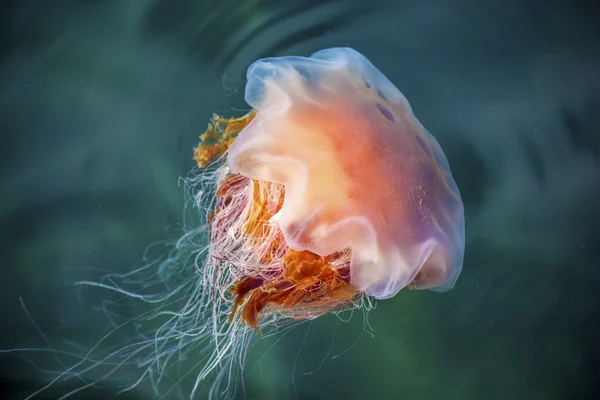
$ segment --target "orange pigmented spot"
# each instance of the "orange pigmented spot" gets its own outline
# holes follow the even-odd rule
[[[255,279],[248,277],[239,282],[236,286],[237,299],[232,315],[237,311],[249,291],[245,291],[241,288],[249,287],[250,281],[256,285],[242,310],[242,321],[249,326],[258,330],[259,316],[267,305],[275,305],[287,309],[296,307],[305,308],[308,313],[310,308],[319,309],[319,315],[325,306],[328,310],[339,306],[355,297],[359,292],[349,283],[349,264],[342,267],[335,267],[333,262],[337,259],[348,256],[343,253],[337,253],[327,257],[322,257],[308,251],[297,251],[289,249],[285,256],[280,276],[270,281],[264,281],[259,284]]]
[[[227,119],[214,114],[212,118],[212,122],[208,124],[207,130],[200,136],[200,144],[194,150],[194,158],[199,168],[203,168],[222,155],[227,151],[236,138],[240,131],[244,128],[254,119],[257,113],[254,109],[243,117]]]

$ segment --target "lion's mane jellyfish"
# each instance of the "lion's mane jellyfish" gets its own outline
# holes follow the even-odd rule
[[[438,143],[415,118],[407,101],[395,86],[362,55],[348,48],[335,48],[318,52],[310,57],[283,57],[258,60],[248,68],[245,100],[254,109],[243,118],[226,120],[216,116],[194,153],[199,167],[203,168],[217,156],[226,154],[226,163],[222,163],[216,206],[210,217],[210,240],[209,261],[219,276],[225,275],[223,291],[232,290],[231,321],[241,311],[241,322],[258,330],[264,317],[308,319],[341,307],[364,294],[380,299],[390,298],[403,288],[446,290],[453,287],[462,268],[464,245],[464,219],[462,202],[445,157]]]
[[[362,55],[346,47],[317,52],[310,57],[283,57],[258,60],[248,68],[245,98],[252,110],[241,118],[224,119],[215,114],[193,155],[199,167],[185,182],[202,223],[188,228],[171,253],[162,260],[123,275],[110,275],[100,282],[79,282],[119,292],[125,298],[115,303],[117,307],[131,300],[141,301],[148,311],[117,325],[73,367],[64,371],[57,379],[71,377],[87,382],[68,396],[111,376],[118,378],[133,368],[140,378],[123,390],[129,390],[147,378],[160,398],[181,390],[178,383],[193,375],[192,399],[204,391],[209,398],[231,398],[237,375],[244,366],[246,350],[257,331],[268,336],[287,324],[371,304],[369,298],[388,299],[404,288],[444,291],[452,288],[461,272],[464,248],[464,218],[461,197],[439,143],[417,121],[407,101],[397,88]],[[127,335],[127,342],[118,341],[118,347],[96,355],[118,331],[133,325],[138,335]],[[176,363],[193,360],[191,369],[180,368]],[[116,314],[108,311],[113,322]]]

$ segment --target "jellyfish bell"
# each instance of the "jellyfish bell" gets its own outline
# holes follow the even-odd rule
[[[214,229],[236,233],[238,254],[228,254],[229,267],[239,276],[233,313],[242,308],[243,322],[258,328],[260,314],[266,309],[297,318],[310,309],[311,317],[339,308],[356,296],[367,295],[380,299],[390,298],[403,288],[445,291],[453,287],[461,271],[464,248],[464,217],[460,193],[452,177],[447,160],[438,143],[415,118],[407,101],[397,88],[362,55],[349,48],[334,48],[316,53],[309,58],[285,57],[258,60],[248,69],[245,99],[254,110],[242,119],[218,120],[229,128],[235,126],[236,136],[233,141],[227,131],[217,146],[201,143],[195,152],[200,168],[207,164],[205,154],[226,153],[226,165],[232,178],[239,183],[236,190],[252,194],[242,208],[236,202],[234,211],[223,207],[216,213],[236,214],[255,234],[239,232],[240,222],[234,218]],[[215,236],[215,250],[232,244]],[[248,260],[251,254],[257,255],[257,262],[249,265],[235,260]],[[231,197],[230,184],[226,179],[223,184]]]

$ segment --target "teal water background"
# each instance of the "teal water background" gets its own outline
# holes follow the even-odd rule
[[[454,290],[444,294],[403,291],[391,300],[378,302],[366,328],[364,315],[357,311],[347,324],[330,315],[300,326],[276,343],[267,341],[251,350],[244,384],[248,399],[582,399],[600,396],[599,267],[600,185],[600,50],[599,7],[593,2],[545,2],[543,7],[533,2],[423,1],[166,1],[0,1],[0,270],[0,348],[47,345],[39,331],[45,332],[52,345],[90,345],[106,322],[93,311],[108,295],[101,290],[73,286],[78,279],[96,279],[108,272],[125,272],[143,263],[142,255],[149,244],[179,236],[183,219],[184,191],[178,180],[193,168],[192,151],[213,112],[234,116],[245,111],[243,89],[245,68],[258,57],[308,54],[327,47],[350,46],[362,52],[406,95],[419,119],[443,146],[465,201],[467,245],[463,273]],[[60,367],[50,354],[12,354],[0,356],[0,389],[7,398],[20,398]],[[53,398],[72,389],[76,383],[61,381],[39,399]],[[114,389],[87,390],[73,398],[113,398]],[[152,399],[151,388],[143,385],[121,398]],[[127,370],[119,379],[131,379]],[[181,398],[178,391],[166,398]]]

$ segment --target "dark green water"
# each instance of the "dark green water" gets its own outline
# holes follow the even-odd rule
[[[300,326],[279,340],[266,339],[250,350],[244,378],[247,399],[590,399],[599,397],[600,345],[600,231],[600,51],[599,6],[594,2],[483,2],[471,0],[443,1],[270,1],[148,0],[26,1],[0,2],[0,302],[0,348],[33,347],[82,353],[98,339],[109,322],[100,308],[116,295],[72,284],[79,279],[94,280],[110,272],[124,272],[143,264],[142,255],[150,243],[179,237],[183,222],[184,191],[178,180],[193,168],[192,151],[213,112],[234,115],[246,109],[243,99],[244,72],[249,63],[264,56],[305,55],[334,46],[352,46],[370,59],[408,98],[418,119],[441,141],[465,203],[467,244],[463,272],[454,290],[444,293],[402,291],[394,299],[378,302],[365,324],[364,314],[356,312],[347,324],[330,315]],[[74,361],[67,355],[56,358],[49,351],[0,354],[0,398],[23,398]],[[97,388],[78,393],[71,398],[114,398],[119,384],[136,382],[135,368],[126,368]],[[36,398],[53,400],[86,382],[61,380]],[[176,388],[163,398],[187,398],[194,379],[164,384]],[[154,399],[151,386],[143,384],[119,397],[125,399]],[[192,353],[180,369],[196,362]],[[135,333],[133,328],[114,344]],[[158,245],[150,256],[162,253]]]

